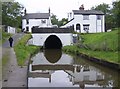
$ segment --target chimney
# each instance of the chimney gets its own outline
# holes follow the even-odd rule
[[[80,10],[84,10],[84,5],[82,4],[79,9]]]

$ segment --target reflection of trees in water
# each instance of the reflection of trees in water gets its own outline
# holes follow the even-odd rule
[[[46,58],[50,63],[55,63],[60,59],[62,55],[62,51],[59,49],[48,49],[44,50],[44,55]]]

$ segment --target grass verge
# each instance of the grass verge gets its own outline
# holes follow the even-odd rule
[[[3,43],[7,40],[8,40],[9,37],[13,35],[12,34],[2,31],[2,38],[1,36],[2,40],[1,42]]]
[[[9,56],[8,55],[4,55],[2,58],[2,67],[4,67],[9,59]]]
[[[119,50],[120,52],[120,48],[118,44],[119,42],[118,38],[120,34],[119,29],[120,31],[120,28],[116,28],[116,29],[110,32],[101,33],[89,34],[79,35],[83,38],[82,42],[83,41],[82,45],[91,50],[106,51],[115,51]]]
[[[84,54],[85,54],[91,57],[97,58],[101,60],[105,60],[109,62],[120,64],[120,59],[118,59],[118,52],[112,52],[100,51],[96,51],[84,49],[78,47],[74,45],[75,46],[67,46],[63,47],[63,51],[66,53],[71,53],[76,55],[81,53]]]
[[[31,38],[31,35],[29,34],[25,34],[24,37],[22,37],[19,41],[14,47],[15,52],[16,54],[18,65],[21,66],[25,65],[26,60],[29,59],[30,56],[33,55],[40,50],[40,47],[31,45],[26,45],[27,41]]]

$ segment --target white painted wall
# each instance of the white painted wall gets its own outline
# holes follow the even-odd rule
[[[26,18],[25,20],[24,18],[22,21],[22,29],[25,29],[26,32],[26,27],[28,26],[29,28],[29,32],[31,32],[31,28],[34,26],[47,27],[52,25],[50,19],[51,18],[47,19],[31,19],[27,20],[29,21],[29,24],[27,24]],[[46,23],[42,23],[42,20],[46,20]]]
[[[42,46],[44,45],[44,43],[49,36],[52,35],[56,35],[61,41],[62,42],[62,46],[70,45],[73,44],[73,40],[72,33],[44,33],[42,34],[32,34],[33,40],[33,45]]]
[[[74,19],[70,22],[63,26],[61,27],[66,27],[74,25],[74,29],[76,32],[76,24],[78,24],[79,23],[81,27],[81,33],[85,33],[85,31],[83,29],[83,25],[85,24],[89,24],[89,33],[94,33],[101,32],[105,32],[105,30],[104,19],[105,21],[104,16],[103,14],[101,20],[97,20],[97,16],[95,15],[89,15],[89,20],[83,20],[83,15],[74,15]]]
[[[9,26],[7,28],[8,33],[15,34],[16,32],[16,28]]]

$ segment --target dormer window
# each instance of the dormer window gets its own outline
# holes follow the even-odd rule
[[[46,23],[46,20],[41,20],[41,23],[44,24]]]
[[[83,15],[83,20],[89,20],[89,15]]]

